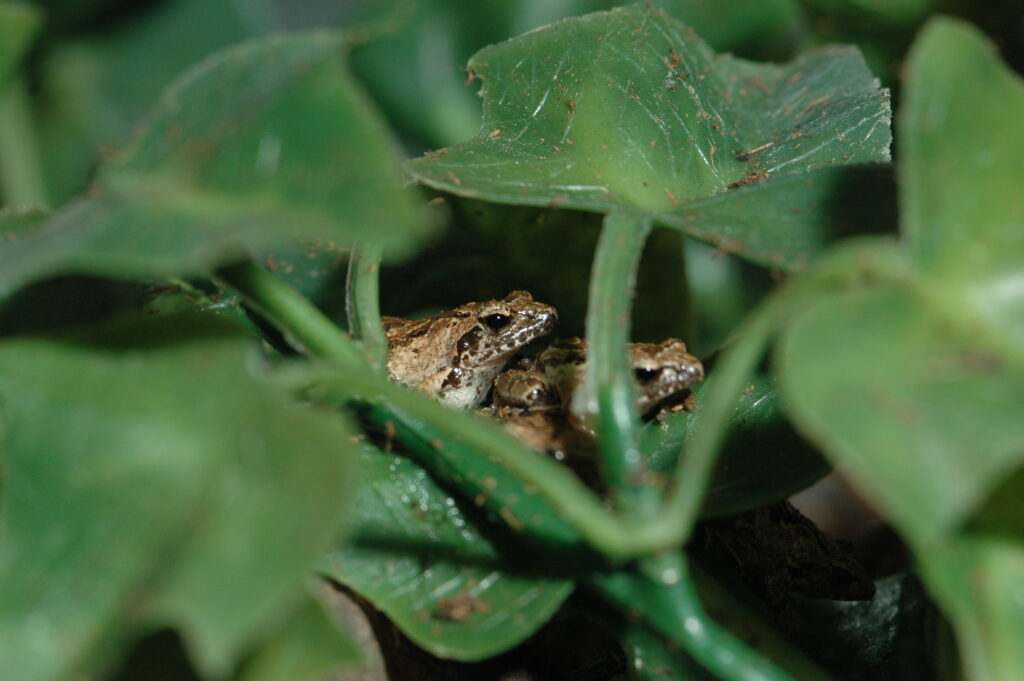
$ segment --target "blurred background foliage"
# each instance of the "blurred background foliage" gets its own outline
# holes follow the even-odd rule
[[[323,26],[345,26],[356,45],[350,58],[354,72],[394,129],[400,145],[395,157],[407,158],[474,137],[480,126],[480,101],[464,67],[470,56],[481,48],[559,19],[611,7],[618,3],[595,0],[352,0],[54,0],[35,3],[44,10],[43,30],[29,52],[24,74],[50,205],[55,207],[90,189],[98,164],[124,145],[170,79],[218,50],[257,35]],[[559,308],[561,336],[581,335],[587,303],[587,279],[602,216],[583,212],[495,204],[424,192],[422,211],[436,229],[425,246],[406,260],[387,263],[381,277],[381,306],[384,314],[418,315],[523,288]],[[1013,68],[1024,69],[1024,25],[1019,2],[955,0],[661,0],[654,3],[692,27],[716,50],[755,60],[783,61],[826,42],[858,44],[874,74],[895,93],[894,110],[900,107],[902,63],[911,40],[929,16],[940,12],[964,17],[984,29]],[[749,310],[778,284],[784,274],[737,259],[671,230],[658,230],[648,242],[639,275],[633,329],[635,341],[683,336],[700,357],[712,355]],[[929,637],[948,644],[948,636],[913,577],[895,576],[880,587],[884,598],[869,605],[805,605],[794,636],[838,668],[850,662],[843,649],[870,637],[879,656],[851,662],[847,679],[932,679],[951,672],[913,665]],[[202,296],[239,318],[237,302],[210,287],[193,289],[187,281],[170,294],[141,285],[67,278],[38,283],[8,301],[0,314],[0,333],[13,334],[50,326],[56,316],[68,323],[94,320],[139,299],[160,310],[193,307]],[[825,471],[820,459],[778,414],[773,387],[749,395],[750,412],[771,407],[769,418],[733,435],[722,467],[734,466],[733,487],[721,489],[709,502],[710,511],[734,510],[761,498],[755,481],[772,474],[807,484]],[[275,271],[343,325],[346,253],[332,244],[308,242],[262,255]],[[152,635],[124,662],[118,678],[155,678],[154,659],[180,660],[180,640],[165,630]],[[770,469],[750,442],[764,442],[763,433],[797,451],[802,465],[798,473]],[[668,436],[651,428],[644,435],[678,443],[687,430],[679,418]],[[167,678],[186,678],[187,666],[176,671],[162,662],[157,666]],[[69,291],[90,290],[89,298],[69,305]],[[839,640],[819,641],[825,627],[840,630]],[[659,647],[637,643],[637,658]],[[625,632],[621,640],[647,636],[649,632]],[[740,593],[739,579],[723,578]]]

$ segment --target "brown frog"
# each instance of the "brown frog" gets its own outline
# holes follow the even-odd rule
[[[700,360],[688,352],[685,343],[678,339],[672,338],[659,343],[630,343],[628,347],[630,364],[634,375],[638,409],[644,415],[668,397],[689,388],[704,378],[704,372]],[[576,390],[582,382],[585,375],[587,350],[586,341],[580,338],[571,338],[551,344],[538,358],[538,365],[565,405],[569,405]]]
[[[526,362],[497,376],[494,383],[493,413],[504,422],[506,430],[532,448],[550,452],[557,460],[566,460],[593,448],[593,431],[569,416],[569,405],[585,374],[586,366],[586,342],[579,338],[571,338],[551,345],[532,363]],[[634,373],[638,410],[642,414],[650,411],[667,398],[681,392],[703,379],[703,367],[698,359],[687,352],[685,344],[676,338],[658,343],[630,343],[629,348],[630,363]]]
[[[536,338],[551,332],[557,319],[554,307],[535,301],[527,291],[513,291],[501,300],[469,303],[422,320],[410,320],[394,317],[384,317],[382,321],[388,344],[387,372],[392,380],[418,389],[451,406],[467,409],[480,406],[487,396],[495,377],[516,352]]]

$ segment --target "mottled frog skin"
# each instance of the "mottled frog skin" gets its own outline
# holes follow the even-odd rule
[[[554,308],[534,300],[527,291],[512,291],[504,299],[470,303],[422,320],[410,320],[394,317],[384,317],[382,321],[388,344],[387,372],[392,380],[416,388],[451,406],[466,409],[476,408],[484,402],[496,376],[517,351],[535,339],[548,333],[554,328],[558,316]]]
[[[630,364],[633,371],[639,412],[643,415],[668,397],[691,387],[704,378],[703,367],[699,359],[687,352],[685,342],[672,338],[659,343],[630,343],[628,347]],[[586,340],[579,338],[571,338],[551,344],[538,358],[538,366],[565,405],[569,404],[573,395],[583,380],[586,372],[587,351]]]
[[[506,430],[532,448],[548,452],[559,460],[570,460],[577,454],[594,449],[593,431],[570,417],[569,408],[573,395],[584,378],[586,367],[586,345],[583,339],[572,338],[554,343],[541,353],[535,362],[525,362],[498,375],[494,382],[492,413],[505,423]],[[630,363],[634,373],[638,411],[642,414],[650,411],[663,401],[691,387],[703,378],[703,368],[699,360],[687,352],[685,344],[677,339],[669,339],[660,343],[630,343],[629,348]]]

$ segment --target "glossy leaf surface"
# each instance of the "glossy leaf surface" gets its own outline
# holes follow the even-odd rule
[[[830,48],[807,54],[785,67],[716,56],[691,30],[653,7],[632,6],[560,22],[482,51],[470,61],[469,70],[483,80],[484,113],[481,132],[475,139],[407,163],[408,172],[419,182],[460,195],[510,203],[552,205],[604,212],[618,209],[672,214],[692,201],[775,176],[832,166],[888,160],[890,136],[888,96],[870,75],[855,49]],[[785,244],[779,243],[776,248],[753,256],[768,258]],[[780,228],[777,237],[783,243],[787,236]],[[757,229],[773,232],[769,223]]]
[[[472,509],[464,509],[465,503],[449,495],[422,469],[406,459],[365,446],[359,458],[362,482],[354,510],[355,534],[349,543],[323,560],[322,572],[357,591],[390,617],[409,638],[436,656],[466,660],[484,659],[514,646],[542,626],[573,590],[573,581],[553,576],[557,571],[527,559],[518,560],[500,538],[480,533],[481,517]]]
[[[435,147],[456,143],[476,133],[480,120],[480,106],[470,87],[466,87],[464,65],[471,55],[482,47],[568,17],[611,8],[619,4],[611,0],[492,0],[485,5],[466,0],[419,0],[413,3],[399,0],[393,21],[399,30],[358,48],[353,57],[354,67],[378,102],[385,106],[397,126],[423,145]],[[694,28],[717,49],[745,55],[785,54],[800,17],[794,3],[787,0],[658,0],[652,3]],[[379,0],[366,0],[363,4],[379,7]],[[408,68],[394,69],[396,62]]]
[[[783,499],[808,486],[828,472],[830,467],[820,454],[796,433],[781,410],[777,384],[771,376],[759,372],[752,377],[744,393],[738,398],[704,503],[702,514],[712,516],[729,515]],[[702,383],[695,390],[698,408],[692,412],[681,411],[664,414],[660,419],[644,427],[641,442],[653,470],[662,472],[672,470],[682,448],[690,438],[702,411],[706,392]]]

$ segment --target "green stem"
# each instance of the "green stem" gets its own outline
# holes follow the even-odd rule
[[[353,342],[306,298],[270,273],[250,262],[223,267],[217,271],[217,276],[241,294],[246,301],[272,322],[293,341],[309,354],[332,360],[347,368],[365,371],[366,365],[362,355]]]
[[[587,316],[588,362],[583,383],[573,399],[572,409],[577,416],[587,422],[596,423],[604,475],[617,507],[623,510],[653,510],[653,503],[648,503],[652,489],[644,490],[643,460],[638,443],[638,426],[634,380],[628,357],[632,303],[642,251],[651,229],[651,218],[642,215],[614,212],[606,215],[592,266]]]
[[[704,610],[697,594],[685,555],[680,552],[642,559],[637,571],[622,570],[593,578],[590,585],[603,597],[627,611],[637,612],[657,631],[676,643],[696,661],[718,678],[728,681],[793,681],[791,676],[749,648],[712,620]]]
[[[387,360],[387,341],[381,323],[379,304],[379,270],[382,252],[380,246],[373,244],[358,244],[350,252],[346,294],[346,305],[350,334],[360,341],[370,366],[378,370],[383,370]]]
[[[728,428],[729,419],[746,384],[764,353],[777,319],[778,305],[773,303],[784,298],[777,297],[754,312],[753,316],[744,324],[737,340],[725,350],[702,393],[703,400],[694,425],[694,434],[674,473],[671,491],[660,516],[671,519],[674,533],[685,543],[699,514],[717,455]]]
[[[21,207],[46,207],[49,202],[35,140],[32,122],[31,105],[26,86],[22,79],[16,79],[8,84],[0,96],[0,182],[4,203]]]
[[[665,535],[651,532],[646,524],[621,519],[609,512],[598,498],[570,471],[550,458],[528,449],[484,419],[455,411],[399,385],[381,380],[365,371],[340,371],[325,367],[297,369],[291,381],[296,388],[304,388],[321,400],[382,405],[394,419],[432,446],[433,452],[420,462],[462,486],[468,481],[472,486],[484,478],[492,478],[484,484],[488,494],[479,500],[502,515],[512,510],[495,491],[527,496],[538,495],[595,549],[613,560],[624,560],[669,547]],[[448,441],[459,443],[462,447],[446,447]],[[529,530],[531,523],[527,518],[522,527]]]

